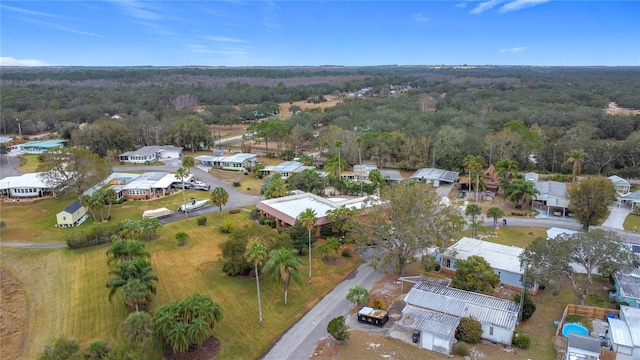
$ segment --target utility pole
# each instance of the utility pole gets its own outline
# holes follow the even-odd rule
[[[19,136],[22,137],[21,126],[20,122],[18,118],[16,118],[16,120],[18,124],[19,132]]]

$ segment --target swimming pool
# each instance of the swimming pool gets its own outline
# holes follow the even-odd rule
[[[562,333],[563,336],[568,337],[570,332],[571,333],[572,333],[580,335],[588,335],[588,329],[582,325],[578,323],[568,323],[563,326]]]

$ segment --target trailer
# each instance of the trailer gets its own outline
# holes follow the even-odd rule
[[[189,203],[185,205],[181,205],[178,209],[178,211],[183,212],[192,212],[200,209],[206,206],[206,204],[209,200],[208,199],[202,200],[198,200],[194,198],[191,198]]]
[[[163,207],[163,208],[154,209],[150,210],[145,210],[143,213],[143,219],[155,218],[157,219],[165,217],[175,213],[171,210]]]
[[[357,312],[358,321],[362,323],[366,323],[382,327],[386,324],[389,318],[386,310],[379,309],[375,309],[370,307],[363,307]]]

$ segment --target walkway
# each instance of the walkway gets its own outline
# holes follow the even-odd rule
[[[607,220],[601,226],[611,228],[617,229],[624,230],[623,225],[625,219],[631,212],[630,207],[626,205],[619,206],[615,205],[609,208],[611,212]]]

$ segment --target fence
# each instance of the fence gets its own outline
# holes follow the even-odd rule
[[[555,336],[555,348],[560,353],[564,353],[565,349],[567,348],[568,338],[562,335],[562,329],[568,315],[569,316],[576,315],[592,319],[600,319],[604,320],[611,313],[612,313],[619,317],[619,310],[610,309],[581,305],[569,304],[565,309],[561,320],[557,328]],[[608,360],[615,359],[615,353],[605,349],[601,349],[601,355],[601,359]],[[605,351],[613,354],[613,357],[609,354],[602,355]]]

